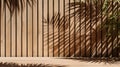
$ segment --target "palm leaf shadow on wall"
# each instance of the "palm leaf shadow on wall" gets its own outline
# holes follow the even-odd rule
[[[6,7],[8,8],[11,13],[12,13],[16,10],[20,11],[20,8],[22,11],[25,5],[25,2],[29,3],[30,7],[32,3],[35,3],[35,0],[0,0],[0,11],[4,10]],[[2,8],[3,8],[3,9],[2,10]]]
[[[120,22],[119,18],[120,14],[119,10],[120,5],[119,1],[115,0],[116,1],[110,0],[91,0],[93,1],[86,0],[86,2],[84,2],[80,0],[80,2],[76,1],[73,2],[67,5],[66,13],[65,16],[61,15],[59,14],[61,13],[56,13],[51,19],[49,22],[49,24],[53,26],[54,31],[49,33],[49,38],[48,36],[48,33],[45,33],[45,38],[46,45],[48,44],[46,41],[50,41],[49,42],[50,48],[51,50],[55,50],[53,51],[55,55],[53,56],[58,56],[62,55],[66,57],[119,57],[120,52],[119,43],[120,45],[119,34],[119,28]],[[48,22],[47,20],[43,21],[48,24]],[[71,14],[68,14],[69,13]]]

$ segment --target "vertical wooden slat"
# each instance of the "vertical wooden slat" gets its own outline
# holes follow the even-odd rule
[[[17,12],[17,8],[15,11],[15,57],[17,57],[17,51],[18,53],[17,46],[17,15],[18,17]]]
[[[39,57],[39,43],[40,45],[39,40],[39,29],[40,31],[39,26],[39,0],[37,0],[37,57]]]
[[[112,31],[111,36],[112,34],[111,38],[112,36],[111,40],[112,44],[110,49],[112,49],[112,53],[111,51],[112,55],[113,57],[113,46],[114,48],[113,44],[114,42],[113,35],[114,37],[113,32],[114,32],[113,28],[113,24],[114,22],[112,20]],[[114,5],[113,0],[112,1],[112,16],[113,14],[114,10],[113,12],[114,7],[113,3]]]
[[[47,22],[48,20],[47,29],[47,55],[49,58],[49,0],[47,0]]]
[[[79,58],[81,55],[81,0],[79,0],[79,4],[80,2],[79,6],[80,10],[79,15],[80,13],[79,18]]]
[[[58,19],[58,58],[60,55],[60,8],[61,4],[60,6],[60,0],[58,0],[58,16],[59,14]]]
[[[68,33],[69,37],[69,58],[71,54],[70,51],[70,45],[71,47],[70,42],[70,21],[71,23],[70,16],[70,1],[72,0],[69,0],[69,35]]]
[[[90,57],[91,57],[93,53],[92,52],[92,1],[90,0],[90,23],[89,21],[90,25]]]
[[[22,8],[24,7],[21,6],[21,18],[20,16],[21,20],[21,57],[23,57],[23,11],[22,13],[23,9]],[[22,1],[21,4],[22,5]]]
[[[75,12],[74,15],[74,58],[76,55],[76,21]],[[77,0],[74,0],[74,13],[75,11],[75,1]]]
[[[33,12],[34,14],[33,7],[33,0],[32,1],[32,58],[34,55],[34,40],[33,42],[34,35],[33,26],[34,28],[33,22],[34,20],[33,15],[34,17]]]
[[[101,12],[101,18],[100,16],[101,20],[101,24],[100,22],[101,26],[100,24],[101,28],[101,32],[100,30],[101,34],[101,56],[100,56],[102,59],[102,50],[103,42],[102,41],[103,39],[102,34],[103,36],[102,32],[103,34],[102,30],[102,26],[103,20],[102,21],[103,17],[103,15],[102,17],[103,13],[102,6],[103,8],[102,4],[103,4],[102,0],[100,1],[101,3],[101,7],[99,8],[101,8],[100,12],[101,10],[100,14]]]
[[[86,13],[87,15],[86,11],[87,13],[86,9],[87,11],[86,2],[88,1],[85,0],[85,22],[84,20],[85,24],[85,44],[84,42],[85,48],[84,49],[85,51],[85,55],[84,55],[86,58],[86,41],[87,43],[86,38],[86,15],[87,17]]]
[[[4,26],[5,24],[4,29],[5,34],[4,37],[4,41],[5,39],[4,44],[5,47],[3,48],[5,48],[4,53],[6,58],[6,5],[4,3],[5,8],[5,12],[4,15],[5,13],[4,19],[5,17],[4,21],[5,19]]]
[[[44,0],[42,0],[42,57],[44,57]]]
[[[28,0],[26,0],[26,57],[28,57]]]
[[[97,50],[98,46],[97,48],[98,44],[97,46],[98,42],[97,38],[98,38],[97,31],[98,29],[97,28],[97,24],[98,20],[97,22],[98,18],[97,19],[98,14],[97,9],[98,11],[97,7],[98,8],[97,4],[98,6],[98,1],[96,0],[96,5],[95,3],[96,7],[95,5],[96,10],[95,14],[96,12],[95,16],[96,14],[96,20],[95,21],[96,25],[95,23],[96,27],[96,34],[95,35],[96,39],[95,37],[96,41],[95,48],[96,50],[95,57],[97,57],[97,53],[98,51]]]
[[[64,51],[63,56],[64,58],[65,56],[65,0],[63,0],[63,10],[64,22],[63,21],[64,25],[63,28],[64,26],[63,30],[64,29],[63,37],[64,35],[63,39],[64,37],[63,41],[64,39],[63,43],[64,41],[63,45],[64,43],[63,51],[64,49],[63,53]]]
[[[105,45],[106,49],[106,56],[108,59],[108,36],[109,32],[107,30],[108,28],[106,26],[106,34],[107,32],[106,39],[106,47]],[[106,14],[107,18],[106,16],[106,22],[105,20],[106,24],[109,24],[108,19],[109,19],[108,16],[108,9],[106,10]],[[107,1],[106,6],[106,7],[110,6],[108,4],[108,0],[105,1]]]
[[[118,26],[120,25],[116,24],[117,26],[117,57],[120,58],[119,55],[119,50],[120,52],[119,45],[119,28],[118,30],[119,27]],[[120,20],[119,19],[119,3],[117,1],[117,24]]]
[[[53,0],[53,58],[54,56],[54,48],[55,50],[54,45],[54,35],[55,37],[54,32],[54,8],[55,10],[54,6],[54,2],[56,1]]]
[[[12,57],[12,43],[13,45],[12,41],[13,37],[12,39],[12,8],[11,4],[12,6],[12,1],[10,1],[10,57]]]
[[[1,12],[2,0],[0,2],[0,58],[1,56],[1,52],[2,54],[1,49],[2,49],[1,46],[1,40],[2,42],[1,35]]]

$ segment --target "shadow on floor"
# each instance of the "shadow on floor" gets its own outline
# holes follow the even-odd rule
[[[99,63],[103,62],[106,63],[111,64],[115,63],[120,62],[120,57],[116,58],[117,57],[109,58],[95,58],[83,57],[80,58],[80,57],[76,58],[63,58],[61,59],[66,59],[71,60],[78,61],[82,62],[81,61],[88,63],[87,62],[95,63]],[[58,59],[60,59],[59,57]]]
[[[0,67],[67,67],[65,66],[57,65],[45,64],[26,64],[28,65],[14,63],[6,63],[8,62],[4,63],[1,62],[0,65]]]

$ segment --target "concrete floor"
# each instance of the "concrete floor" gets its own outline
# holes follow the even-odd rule
[[[8,58],[3,57],[1,59],[0,57],[0,62],[11,62],[21,64],[42,64],[40,63],[45,64],[58,65],[68,67],[119,67],[120,66],[120,62],[112,63],[108,63],[102,62],[98,63],[100,62],[91,62],[79,60],[66,59],[58,58],[53,58],[43,57],[45,58],[39,57],[40,58],[34,57],[35,58],[30,57],[26,58],[26,57],[21,58],[21,57],[16,58],[12,57],[13,58],[7,57]]]

